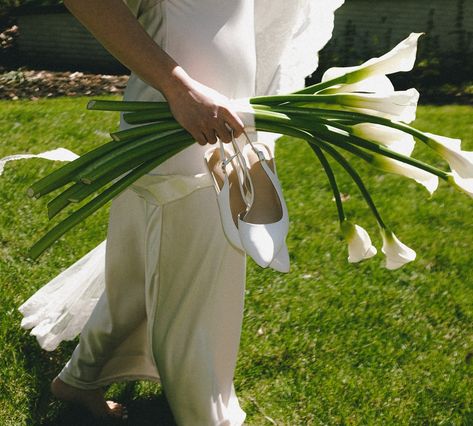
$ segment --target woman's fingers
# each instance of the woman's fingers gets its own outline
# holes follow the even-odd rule
[[[227,143],[231,142],[232,138],[231,131],[225,126],[225,122],[222,120],[220,120],[217,125],[216,127],[216,131],[217,135],[222,142]]]
[[[223,113],[224,119],[228,124],[233,131],[235,137],[239,137],[244,131],[244,125],[242,121],[238,116],[238,115],[226,109],[223,109]],[[230,138],[229,142],[231,139],[231,133]]]
[[[207,142],[207,143],[214,144],[217,142],[217,138],[214,129],[209,129],[203,132],[203,133]]]

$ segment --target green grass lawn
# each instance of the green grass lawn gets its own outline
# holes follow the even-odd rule
[[[431,199],[425,189],[409,179],[391,175],[382,175],[356,162],[383,216],[399,238],[418,252],[416,261],[394,272],[382,268],[381,240],[374,222],[355,187],[339,168],[335,168],[342,192],[346,195],[345,209],[352,220],[367,229],[380,253],[367,262],[354,265],[347,263],[347,248],[338,231],[336,211],[328,182],[310,149],[304,143],[286,138],[277,143],[278,168],[290,214],[291,225],[288,243],[291,256],[291,271],[288,275],[262,269],[249,261],[244,325],[234,385],[250,425],[473,425],[473,200],[442,183]],[[41,350],[34,338],[20,328],[21,316],[16,308],[32,293],[106,238],[108,206],[64,237],[33,264],[24,258],[25,252],[49,226],[46,213],[47,197],[34,201],[25,196],[26,187],[61,164],[35,158],[7,164],[0,182],[0,282],[1,286],[0,325],[0,425],[90,425],[92,420],[75,409],[52,399],[48,389],[50,381],[68,359],[77,342],[65,342],[54,353]],[[35,153],[62,146],[80,154],[107,140],[107,132],[117,127],[118,117],[115,113],[87,112],[85,98],[0,103],[0,157],[19,152]],[[170,425],[170,414],[159,385],[143,382],[112,385],[107,395],[128,404],[131,425]],[[463,140],[464,149],[473,150],[473,107],[464,106],[420,107],[416,127]],[[440,167],[446,166],[419,144],[414,153]]]

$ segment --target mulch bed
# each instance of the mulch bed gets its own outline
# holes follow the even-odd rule
[[[17,70],[5,71],[0,70],[0,99],[7,100],[29,99],[33,100],[63,96],[94,96],[108,94],[123,94],[129,75],[112,75],[77,72],[37,71],[21,68]],[[445,85],[433,87],[420,87],[422,104],[460,104],[473,105],[473,86],[471,82],[460,85]]]
[[[94,96],[106,94],[123,94],[124,89],[128,80],[129,75],[114,75],[92,74],[77,72],[64,72],[40,71],[21,69],[17,70],[0,73],[0,99],[9,100],[28,99],[33,100],[63,96]]]

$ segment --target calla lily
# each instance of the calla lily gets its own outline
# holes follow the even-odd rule
[[[419,92],[414,88],[403,91],[397,91],[383,95],[374,94],[370,93],[366,94],[357,93],[347,94],[341,94],[337,96],[336,100],[339,104],[344,106],[348,109],[377,116],[407,123],[410,123],[415,120],[417,104],[419,99]]]
[[[473,178],[469,178],[467,179],[463,178],[454,171],[452,173],[448,175],[448,182],[455,187],[468,195],[473,198]]]
[[[437,189],[439,181],[437,176],[424,170],[396,160],[376,154],[373,155],[372,165],[386,172],[395,173],[413,179],[425,187],[431,195]]]
[[[322,78],[322,83],[329,80],[345,75],[347,76],[346,83],[354,83],[365,79],[375,75],[386,75],[399,72],[412,70],[415,62],[417,50],[417,44],[419,37],[424,33],[411,33],[406,39],[401,42],[390,51],[380,57],[373,58],[358,66],[350,67],[335,67],[331,68],[325,72]]]
[[[371,240],[366,230],[361,227],[346,220],[341,223],[341,231],[348,244],[348,249],[349,253],[348,260],[351,263],[356,263],[372,257],[377,254],[377,249],[372,245]]]
[[[446,137],[429,133],[424,133],[430,138],[428,142],[429,146],[439,153],[449,164],[451,170],[461,177],[463,179],[473,179],[473,151],[465,151],[461,150],[461,140]]]
[[[394,92],[395,88],[389,78],[384,75],[380,75],[376,76],[373,76],[355,83],[349,84],[338,84],[330,87],[317,93],[322,94],[347,93],[354,92],[375,93],[379,95],[386,95]]]
[[[385,254],[386,258],[386,262],[385,267],[391,270],[397,269],[401,267],[405,264],[415,260],[416,256],[416,252],[412,249],[407,246],[398,239],[393,232],[387,229],[381,228],[381,233],[383,241],[383,245],[381,251]]]
[[[402,131],[378,124],[370,123],[360,123],[352,126],[352,133],[356,136],[376,142],[383,145],[396,152],[406,156],[410,156],[415,146],[415,140],[413,136]]]

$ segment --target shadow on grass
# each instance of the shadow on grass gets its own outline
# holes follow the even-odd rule
[[[104,422],[104,420],[96,420],[81,407],[73,404],[60,402],[54,398],[50,391],[50,383],[66,363],[78,341],[63,342],[57,350],[49,352],[43,350],[26,334],[20,337],[22,352],[25,366],[32,378],[31,385],[37,398],[30,399],[31,426],[98,426],[119,424],[133,426],[176,426],[169,406],[164,394],[158,392],[155,396],[136,397],[136,382],[121,383],[119,387],[120,391],[109,398],[125,405],[128,410],[128,422]]]
[[[125,404],[128,409],[129,416],[127,422],[115,421],[106,422],[102,420],[96,420],[79,407],[68,404],[63,404],[63,407],[54,418],[40,423],[43,426],[94,426],[117,425],[142,426],[176,426],[171,412],[167,402],[163,395],[156,396],[158,397],[129,400],[125,398],[116,398],[117,402]]]

